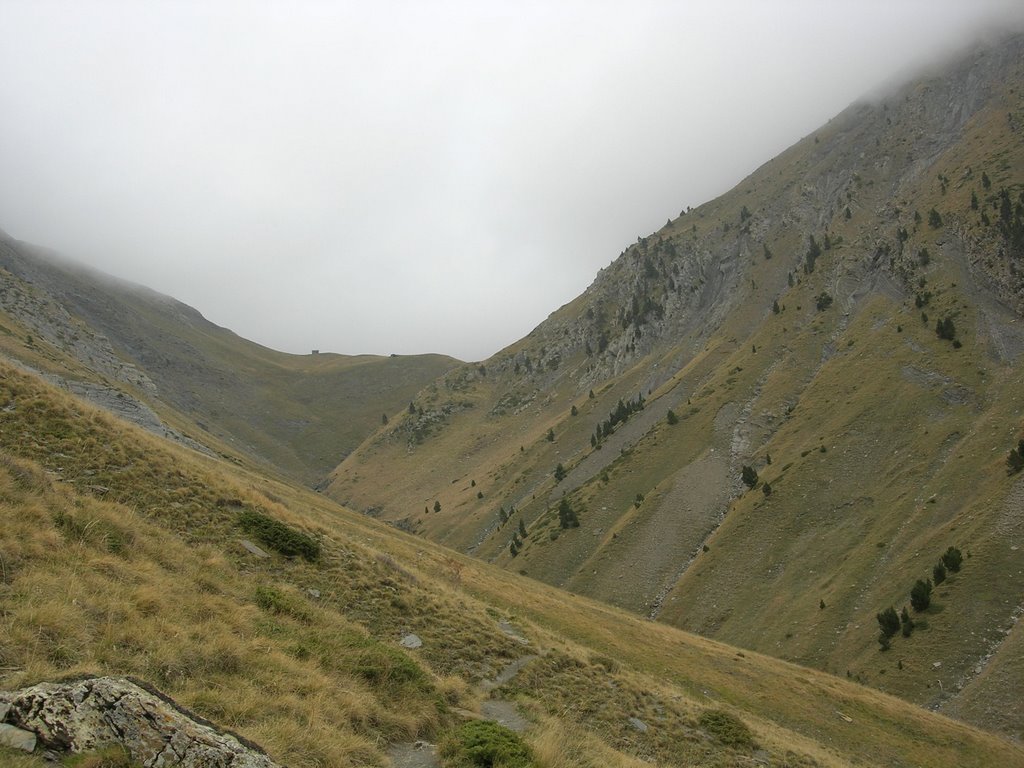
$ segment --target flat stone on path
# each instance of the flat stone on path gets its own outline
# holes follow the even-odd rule
[[[388,750],[388,755],[392,762],[393,768],[439,768],[440,764],[438,759],[436,746],[423,741],[392,744]]]
[[[495,721],[499,724],[516,732],[523,732],[529,726],[529,722],[520,714],[515,704],[509,701],[492,699],[481,702],[481,713],[484,719]]]
[[[506,620],[498,621],[499,630],[504,634],[516,640],[524,645],[529,645],[529,641],[518,628]]]

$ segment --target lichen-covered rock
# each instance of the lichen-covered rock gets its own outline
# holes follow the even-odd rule
[[[61,752],[80,752],[119,743],[129,752],[133,760],[148,768],[280,768],[259,747],[239,737],[219,729],[175,704],[171,699],[142,683],[130,679],[103,677],[60,683],[44,683],[10,693],[0,693],[0,710],[7,706],[6,723],[35,734],[41,747]]]

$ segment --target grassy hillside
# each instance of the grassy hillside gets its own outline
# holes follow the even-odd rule
[[[160,441],[5,365],[0,365],[0,546],[4,619],[0,626],[1,675],[4,688],[85,672],[131,674],[153,682],[191,709],[264,745],[275,759],[292,766],[384,765],[386,745],[418,737],[438,739],[495,694],[518,705],[532,723],[524,734],[540,766],[668,764],[735,765],[767,760],[779,765],[1024,765],[1024,751],[1007,742],[855,684],[648,622],[458,555],[339,508],[322,497]],[[490,694],[485,684],[515,659],[523,668]],[[423,638],[422,648],[404,651],[397,641],[411,631]],[[239,543],[253,538],[270,556],[257,558]],[[276,551],[298,541],[305,556],[284,557]],[[631,716],[649,725],[645,732],[631,726]],[[267,517],[278,524],[252,525]]]
[[[379,430],[334,472],[330,495],[499,565],[680,627],[857,680],[1021,739],[1024,727],[1016,702],[1024,685],[1019,659],[1022,563],[1018,476],[1007,476],[1005,458],[1024,433],[1018,397],[1024,344],[1024,100],[1024,41],[1017,37],[973,54],[936,75],[850,109],[762,167],[727,194],[683,215],[630,247],[577,300],[559,310],[527,337],[479,366],[464,366],[418,394],[413,411]],[[937,587],[912,636],[894,638],[888,652],[879,652],[877,612],[906,605],[916,579],[930,579],[938,557],[952,545],[966,553],[964,568]],[[563,528],[558,510],[565,499],[580,525]],[[744,465],[760,475],[753,490],[740,481]]]
[[[199,312],[168,297],[78,266],[37,248],[4,237],[0,239],[0,262],[5,284],[0,294],[0,307],[25,330],[17,334],[21,343],[8,350],[20,359],[35,352],[33,348],[48,347],[50,358],[66,360],[82,375],[116,385],[156,409],[171,410],[195,431],[201,443],[211,439],[228,444],[234,452],[271,465],[308,484],[315,484],[388,416],[405,406],[418,390],[458,362],[444,355],[383,356],[322,354],[290,355],[262,347],[206,320]]]

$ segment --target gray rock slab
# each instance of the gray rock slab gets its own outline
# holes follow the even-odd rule
[[[268,558],[270,555],[248,539],[241,539],[240,544],[250,553],[259,558]]]
[[[24,730],[8,724],[0,723],[0,745],[28,752],[34,752],[37,741],[37,735],[30,731]]]
[[[41,747],[60,753],[87,751],[106,744],[122,744],[134,762],[148,766],[174,766],[178,768],[280,768],[258,746],[192,715],[164,695],[142,683],[125,678],[98,677],[63,683],[42,683],[2,697],[10,703],[8,723],[33,733]]]
[[[639,732],[646,732],[649,727],[646,723],[638,718],[634,717],[629,717],[629,725]]]

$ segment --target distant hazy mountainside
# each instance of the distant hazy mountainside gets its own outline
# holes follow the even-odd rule
[[[1024,38],[1015,37],[984,48],[877,100],[855,104],[717,199],[687,212],[626,249],[580,297],[558,310],[526,337],[483,363],[454,369],[418,394],[411,409],[379,430],[335,470],[328,492],[336,499],[479,557],[671,624],[856,679],[1019,738],[1023,737],[1024,633],[1017,620],[1024,611],[1024,479],[1007,471],[1006,457],[1024,435],[1021,389],[1024,364]],[[950,546],[964,552],[964,566],[935,587],[928,610],[909,607],[915,581],[934,579],[933,568]],[[906,605],[917,628],[880,653],[878,612]]]
[[[305,483],[316,483],[388,415],[404,407],[418,390],[458,362],[442,355],[395,356],[289,355],[264,348],[206,320],[198,311],[165,295],[95,272],[0,233],[0,310],[8,319],[0,346],[10,357],[66,380],[70,389],[147,426],[167,421],[157,432],[189,433],[188,441],[217,445],[217,450],[265,461]]]

